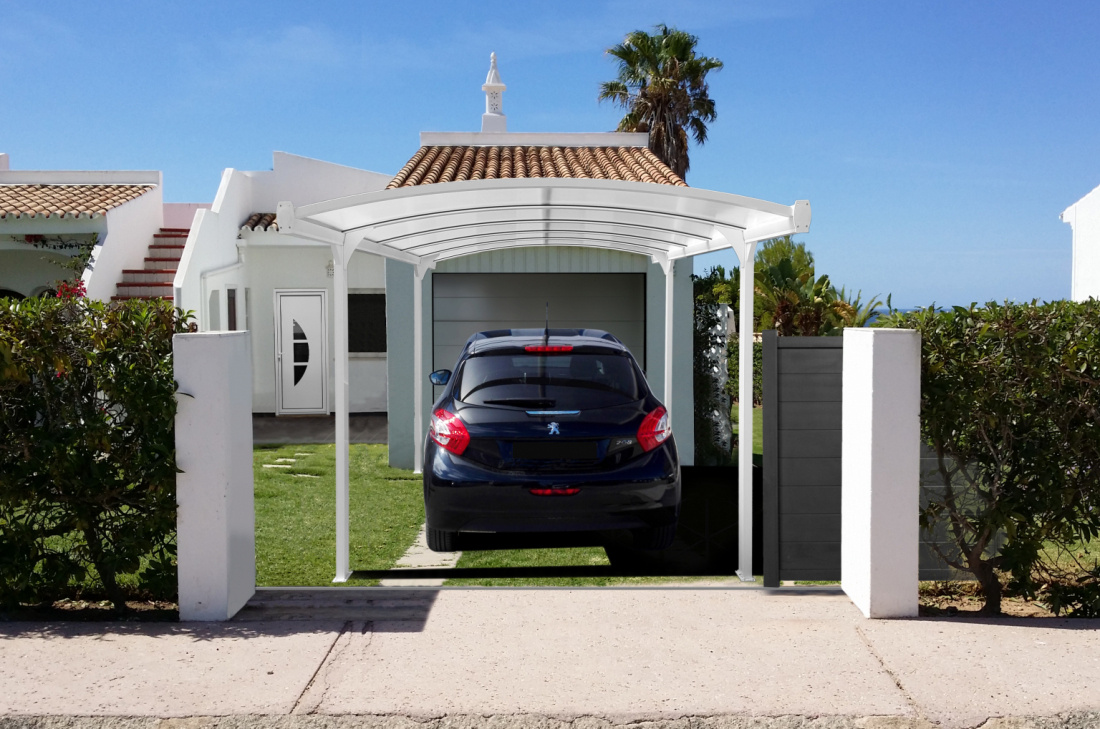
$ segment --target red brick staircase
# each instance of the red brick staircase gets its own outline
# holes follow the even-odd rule
[[[153,243],[149,246],[143,269],[123,269],[123,281],[117,284],[117,294],[111,300],[144,299],[160,298],[173,301],[173,280],[181,258],[189,231],[184,228],[162,228],[154,236]]]

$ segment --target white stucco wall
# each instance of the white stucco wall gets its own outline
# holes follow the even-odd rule
[[[163,224],[163,203],[160,173],[156,173],[159,181],[153,190],[106,212],[106,234],[101,236],[93,256],[92,268],[83,275],[88,297],[106,301],[117,293],[117,284],[122,281],[123,269],[142,269],[149,245],[153,242],[153,236]]]
[[[1071,226],[1073,246],[1071,282],[1071,298],[1077,301],[1084,301],[1091,297],[1100,299],[1100,186],[1062,213],[1061,219]]]
[[[274,291],[289,289],[324,289],[328,291],[329,311],[327,317],[330,343],[334,332],[333,279],[327,277],[327,266],[331,259],[330,248],[288,238],[273,233],[251,234],[243,256],[245,263],[243,274],[249,293],[250,308],[249,322],[253,333],[253,412],[273,413],[276,407],[275,317]],[[385,355],[351,355],[349,371],[349,388],[351,400],[351,412],[385,412],[387,405],[387,360]],[[385,267],[383,258],[357,251],[349,266],[349,292],[385,290]],[[329,379],[329,403],[332,408],[334,394],[335,362],[331,357],[334,347],[330,346]],[[279,247],[252,245],[256,240],[270,238],[267,242],[298,243]]]
[[[195,214],[200,209],[210,209],[213,203],[164,203],[163,220],[162,227],[169,228],[191,228]]]
[[[66,256],[55,254],[45,250],[35,249],[22,243],[18,249],[0,242],[0,289],[12,290],[26,297],[35,296],[44,290],[52,287],[52,282],[67,277],[67,270],[50,261],[63,262]]]
[[[177,305],[195,312],[201,331],[226,328],[226,287],[238,288],[238,327],[250,326],[253,334],[253,412],[275,412],[274,289],[328,289],[331,310],[333,280],[327,277],[326,267],[332,256],[327,246],[263,231],[241,231],[241,226],[253,212],[273,212],[281,199],[300,205],[383,188],[393,176],[275,151],[272,170],[256,171],[225,170],[211,209],[197,209],[175,283]],[[380,353],[351,356],[349,378],[352,412],[385,412],[387,405],[386,356]],[[365,253],[357,253],[349,266],[350,291],[384,292],[385,280],[383,260]],[[217,321],[211,315],[211,296],[217,299]],[[330,353],[336,349],[331,344],[333,315],[329,312]],[[330,361],[330,376],[335,363]]]
[[[842,588],[867,618],[914,617],[918,614],[919,488],[920,335],[915,331],[896,329],[845,328],[843,346],[841,570]]]

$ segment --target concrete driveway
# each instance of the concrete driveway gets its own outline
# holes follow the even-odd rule
[[[226,624],[0,624],[0,727],[79,720],[76,725],[115,726],[118,717],[233,716],[232,725],[317,726],[322,716],[329,723],[453,726],[485,724],[535,726],[605,726],[647,720],[670,726],[978,726],[995,717],[1012,717],[1016,726],[1100,726],[1100,685],[1100,622],[1050,619],[866,621],[846,597],[831,590],[697,588],[348,590],[274,594],[267,608],[245,612],[240,621]]]

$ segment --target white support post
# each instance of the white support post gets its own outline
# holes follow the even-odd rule
[[[753,357],[754,327],[753,323],[755,243],[748,243],[741,258],[740,277],[739,367],[738,440],[739,457],[738,462],[738,505],[739,523],[738,568],[736,573],[742,581],[754,581],[752,568],[753,552],[753,463]]]
[[[665,277],[664,365],[664,384],[663,401],[669,420],[670,426],[672,423],[672,408],[671,404],[673,387],[672,365],[673,361],[674,290],[674,261],[665,258],[660,261]]]
[[[349,454],[350,448],[349,425],[349,414],[350,410],[348,376],[349,363],[348,322],[348,294],[347,271],[343,246],[333,245],[334,279],[335,388],[336,412],[335,420],[336,494],[336,572],[333,582],[344,583],[350,576],[350,541]]]
[[[424,425],[423,420],[423,321],[422,300],[423,278],[428,270],[417,264],[414,268],[413,303],[414,331],[414,356],[413,371],[414,409],[413,458],[414,474],[422,474],[422,469]]]

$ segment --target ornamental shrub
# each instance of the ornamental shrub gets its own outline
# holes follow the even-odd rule
[[[1044,600],[1057,612],[1100,616],[1100,572],[1095,557],[1076,561],[1070,569],[1049,558],[1050,552],[1075,552],[1100,534],[1100,300],[1082,303],[998,304],[941,311],[930,308],[909,313],[892,313],[881,324],[918,330],[921,336],[921,434],[936,454],[945,489],[922,509],[921,522],[926,529],[944,520],[956,554],[940,554],[953,567],[973,573],[983,588],[986,614],[999,614],[1002,587],[996,571],[1009,573],[1009,589],[1022,596]],[[1003,535],[1003,546],[996,548],[997,535]]]
[[[173,599],[175,588],[174,543],[175,523],[174,392],[171,335],[183,331],[189,317],[166,302],[133,300],[111,305],[76,297],[13,301],[0,299],[0,602],[8,604],[49,601],[86,587],[104,594],[121,610],[128,593],[140,592],[161,599]]]

